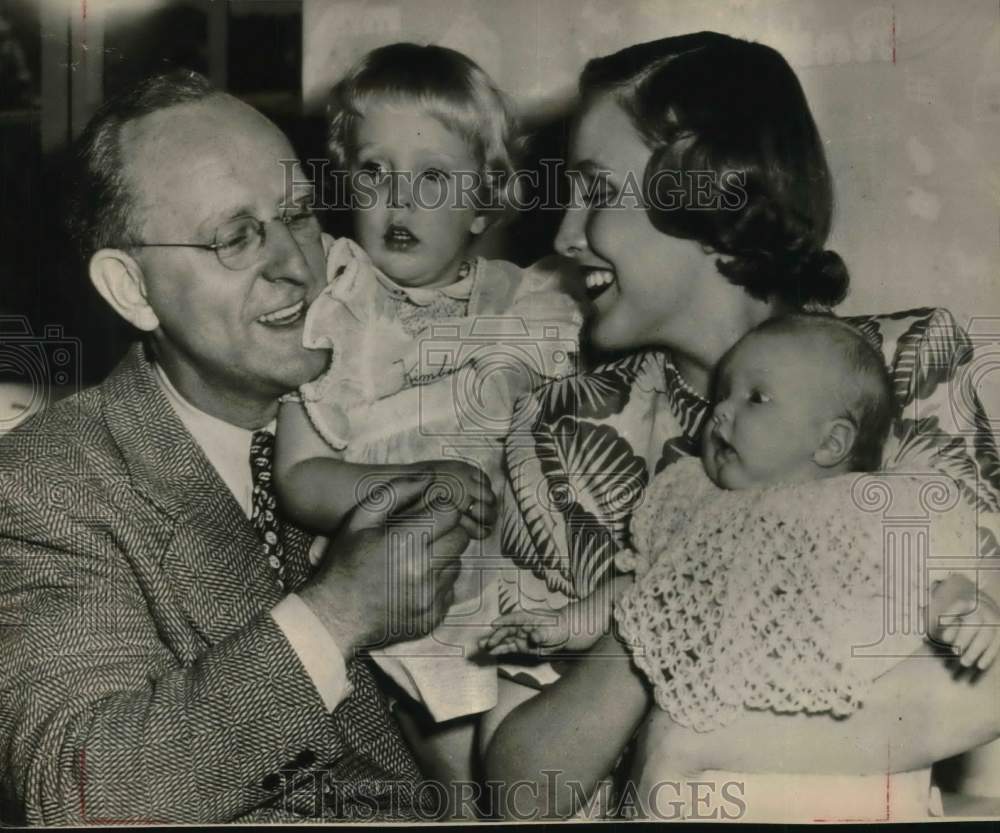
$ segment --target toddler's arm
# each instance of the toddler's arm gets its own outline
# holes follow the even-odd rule
[[[488,535],[496,519],[496,500],[488,476],[475,466],[456,460],[423,461],[406,465],[367,465],[350,463],[338,458],[337,454],[314,429],[302,404],[297,402],[283,402],[279,408],[274,465],[275,487],[285,515],[302,528],[320,534],[332,532],[353,508],[365,500],[381,503],[376,491],[382,488],[392,488],[392,480],[401,476],[411,476],[430,473],[439,487],[428,486],[429,509],[445,508],[434,504],[449,502],[448,508],[457,507],[462,513],[459,524],[471,538],[481,539]]]
[[[545,655],[561,652],[586,651],[610,631],[614,603],[635,580],[632,573],[607,579],[599,583],[588,597],[571,602],[560,610],[515,610],[501,616],[492,623],[494,631],[480,641],[480,647],[494,655],[514,653],[534,653]]]
[[[337,528],[347,513],[365,497],[359,490],[366,476],[372,473],[373,467],[355,465],[338,458],[337,454],[315,430],[301,402],[287,401],[280,404],[277,425],[274,467],[275,487],[285,515],[301,527],[317,533],[328,533]]]
[[[987,669],[1000,653],[1000,608],[991,596],[965,576],[955,573],[933,586],[930,596],[929,617],[929,633],[931,640],[952,646],[962,666],[970,667],[975,663],[981,671]],[[957,622],[941,622],[942,617],[961,617]]]

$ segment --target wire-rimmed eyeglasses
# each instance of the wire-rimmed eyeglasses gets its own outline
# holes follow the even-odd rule
[[[266,240],[266,222],[250,216],[231,219],[217,228],[211,244],[199,243],[177,243],[141,242],[130,245],[135,248],[156,247],[185,247],[213,251],[222,266],[228,269],[236,271],[248,268],[254,263]],[[295,213],[283,214],[273,219],[283,224],[297,242],[312,242],[319,238],[321,229],[318,219],[311,210],[301,210]]]

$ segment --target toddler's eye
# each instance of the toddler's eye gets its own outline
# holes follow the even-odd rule
[[[360,170],[360,174],[365,178],[374,183],[378,183],[387,177],[387,169],[380,163],[376,161],[369,161],[362,164]]]
[[[771,401],[771,397],[768,395],[758,390],[752,390],[749,396],[749,401],[754,404],[764,404]]]
[[[422,175],[423,178],[433,183],[442,183],[448,179],[448,175],[446,172],[436,168],[429,168],[424,171]]]

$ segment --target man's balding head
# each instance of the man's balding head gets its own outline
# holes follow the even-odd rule
[[[75,144],[74,153],[74,180],[68,215],[69,230],[85,260],[94,252],[102,248],[124,248],[138,239],[136,220],[132,212],[132,196],[127,176],[122,135],[127,126],[146,116],[183,104],[201,101],[220,94],[203,75],[191,71],[178,71],[145,79],[123,94],[108,100],[98,109]]]

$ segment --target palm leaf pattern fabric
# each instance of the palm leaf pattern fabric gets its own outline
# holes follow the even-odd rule
[[[708,403],[688,389],[667,352],[654,350],[636,353],[581,374],[552,382],[523,400],[506,448],[507,495],[502,504],[501,533],[504,550],[521,569],[511,573],[501,596],[502,610],[518,605],[560,607],[566,600],[587,595],[613,567],[614,554],[629,544],[629,521],[644,497],[649,480],[684,457],[698,454],[701,428],[708,413]],[[981,555],[1000,555],[1000,460],[989,420],[974,388],[975,344],[947,310],[926,308],[885,315],[846,318],[884,353],[900,409],[883,460],[886,469],[909,472],[939,472],[956,480],[966,500],[977,507]]]

